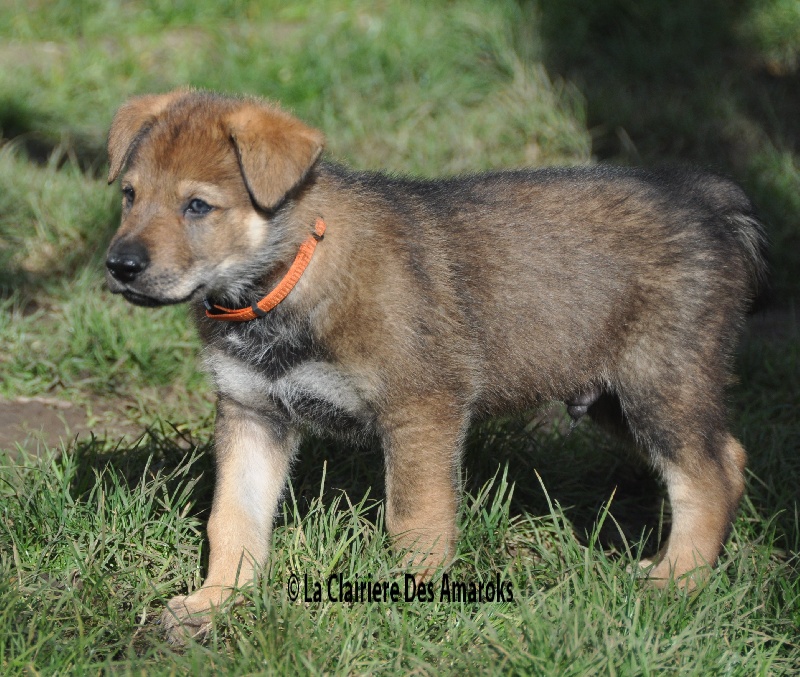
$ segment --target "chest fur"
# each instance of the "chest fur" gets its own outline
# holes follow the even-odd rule
[[[212,377],[218,392],[250,408],[279,414],[293,424],[308,426],[317,432],[352,438],[372,435],[374,425],[374,414],[356,377],[326,358],[325,352],[302,327],[283,326],[260,332],[230,330],[221,335],[206,349],[204,361],[206,369]]]

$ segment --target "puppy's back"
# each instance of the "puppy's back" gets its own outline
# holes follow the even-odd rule
[[[463,354],[486,409],[499,411],[513,402],[525,407],[541,399],[562,398],[589,383],[606,379],[626,347],[648,335],[667,346],[696,341],[710,314],[719,318],[720,350],[729,351],[752,288],[748,280],[763,270],[763,234],[749,202],[737,185],[716,176],[694,172],[603,167],[582,167],[493,173],[435,181],[423,181],[335,170],[360,197],[359,202],[379,224],[376,229],[399,262],[399,278],[391,283],[403,287],[416,306],[409,316],[411,328],[423,334],[429,326],[444,336],[436,344]]]

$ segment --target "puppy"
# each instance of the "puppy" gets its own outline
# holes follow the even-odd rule
[[[174,638],[205,631],[212,611],[238,587],[252,580],[267,559],[273,518],[303,432],[380,438],[386,457],[386,528],[422,578],[454,553],[462,446],[468,427],[477,419],[530,409],[550,400],[565,400],[574,419],[586,414],[628,432],[665,482],[672,505],[672,529],[665,547],[648,566],[652,581],[693,585],[701,568],[713,565],[729,532],[744,486],[745,451],[727,429],[724,390],[745,308],[764,269],[762,229],[744,192],[727,180],[703,173],[603,167],[509,171],[431,181],[357,172],[320,160],[324,136],[273,105],[257,100],[184,90],[132,99],[116,113],[109,135],[109,184],[122,175],[122,223],[107,252],[108,287],[137,305],[154,306],[190,302],[204,345],[204,361],[218,392],[216,489],[208,527],[210,550],[208,576],[198,592],[171,600],[163,620]]]

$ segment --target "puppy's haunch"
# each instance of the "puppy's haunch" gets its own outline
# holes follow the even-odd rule
[[[324,136],[270,103],[181,90],[129,100],[116,115],[109,136],[110,182],[122,176],[123,221],[108,250],[108,282],[111,290],[142,306],[190,302],[205,346],[204,361],[218,392],[216,489],[208,530],[211,547],[207,580],[198,592],[171,601],[164,619],[174,638],[205,630],[212,610],[255,575],[268,556],[272,522],[301,435],[306,429],[358,439],[378,436],[386,452],[387,528],[421,578],[454,554],[462,444],[469,424],[484,417],[529,409],[549,400],[565,400],[574,419],[586,415],[627,431],[666,482],[674,516],[670,538],[648,572],[653,581],[693,585],[698,568],[714,564],[728,533],[743,490],[744,449],[728,432],[723,394],[744,311],[763,269],[763,232],[743,191],[725,179],[693,171],[658,171],[600,166],[501,172],[431,181],[357,172],[320,160]]]

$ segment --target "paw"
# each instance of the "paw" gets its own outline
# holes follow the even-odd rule
[[[402,565],[401,566],[404,573],[413,575],[416,583],[420,584],[431,580],[436,572],[449,566],[452,562],[453,558],[450,554],[454,549],[435,552],[429,551],[423,552],[415,551],[406,551],[401,558]]]
[[[645,587],[658,589],[667,587],[671,578],[671,572],[667,563],[663,558],[663,552],[660,552],[651,558],[643,558],[637,562],[630,565],[626,568],[628,573],[632,573],[638,578],[643,579]]]
[[[653,589],[662,589],[668,587],[671,580],[673,580],[672,572],[668,565],[668,562],[659,563],[658,560],[644,559],[639,562],[639,569],[644,580],[645,587]],[[680,587],[680,583],[676,580],[676,584]]]
[[[710,567],[706,565],[696,566],[693,561],[691,565],[686,564],[677,566],[668,559],[657,556],[652,559],[642,559],[635,565],[628,566],[628,570],[633,572],[645,579],[645,585],[650,588],[660,589],[669,587],[672,582],[677,588],[687,591],[692,591],[708,579],[710,572]]]
[[[708,564],[698,564],[693,560],[689,562],[678,562],[674,565],[669,559],[665,559],[648,572],[648,585],[657,588],[666,588],[672,580],[677,588],[688,592],[692,592],[709,579],[711,568]]]
[[[219,589],[207,590],[201,589],[189,596],[176,596],[169,601],[166,608],[162,614],[160,622],[169,642],[174,645],[183,646],[191,639],[202,641],[210,631],[212,624],[212,616],[227,595],[221,594]]]
[[[654,558],[644,558],[636,562],[632,563],[626,566],[626,572],[633,575],[637,578],[647,579],[650,572],[658,562],[658,560]]]

